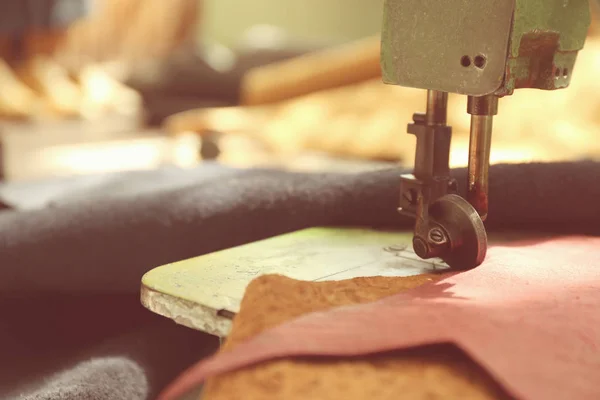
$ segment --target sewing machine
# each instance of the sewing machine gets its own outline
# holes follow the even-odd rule
[[[583,48],[590,22],[590,5],[588,0],[515,0],[511,1],[419,0],[385,0],[382,35],[381,62],[384,83],[428,90],[426,112],[414,114],[412,123],[408,125],[408,133],[416,135],[416,154],[414,172],[401,177],[400,212],[416,219],[412,243],[415,254],[424,259],[440,257],[452,268],[465,269],[478,266],[486,258],[487,236],[483,222],[488,214],[488,174],[493,118],[497,113],[499,98],[512,94],[515,89],[528,88],[551,90],[566,88],[570,82],[578,52]],[[448,92],[468,96],[467,112],[471,115],[467,197],[459,196],[456,181],[450,177],[449,162],[451,127],[446,124]]]
[[[406,276],[450,268],[465,269],[479,265],[485,258],[488,240],[483,222],[488,214],[488,171],[493,117],[498,112],[498,100],[522,88],[553,90],[567,87],[572,75],[578,51],[583,48],[590,20],[589,0],[516,0],[512,1],[420,0],[385,0],[382,35],[381,62],[384,83],[428,90],[426,114],[415,114],[407,130],[417,138],[414,172],[401,178],[400,212],[415,219],[414,232],[381,232],[365,229],[315,228],[287,234],[156,268],[145,275],[142,281],[142,303],[151,310],[187,326],[222,337],[227,335],[248,283],[258,275],[274,273],[306,281],[334,280],[370,276]],[[460,189],[450,175],[449,160],[451,129],[446,122],[448,92],[468,96],[467,112],[471,115],[468,185],[465,198],[458,195]]]

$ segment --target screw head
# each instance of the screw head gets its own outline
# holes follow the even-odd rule
[[[437,245],[439,245],[447,242],[447,238],[444,232],[440,228],[436,227],[433,227],[428,233],[428,237],[429,241]]]

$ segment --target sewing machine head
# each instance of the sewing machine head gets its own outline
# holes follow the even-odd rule
[[[578,51],[583,48],[590,22],[589,0],[512,0],[507,1],[483,0],[477,1],[455,0],[386,0],[382,33],[382,69],[384,83],[472,96],[496,95],[500,96],[509,95],[517,88],[534,88],[550,90],[568,87]]]
[[[498,98],[512,94],[515,89],[530,88],[549,90],[564,88],[569,85],[578,52],[583,48],[590,22],[590,0],[385,0],[382,35],[381,62],[384,83],[428,90],[426,114],[415,114],[407,131],[417,137],[415,168],[413,174],[403,175],[401,183],[400,212],[416,219],[413,242],[414,251],[422,258],[440,257],[453,268],[469,268],[479,265],[486,256],[487,237],[483,223],[488,214],[488,170],[493,116],[497,114]],[[450,147],[451,129],[446,123],[447,93],[469,95],[467,111],[471,116],[468,179],[465,198],[459,196],[455,181],[450,177],[448,163]]]

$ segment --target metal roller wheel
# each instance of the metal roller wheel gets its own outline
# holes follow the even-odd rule
[[[450,245],[440,258],[452,268],[464,270],[473,268],[479,266],[485,258],[487,250],[487,236],[483,222],[477,212],[470,203],[460,196],[453,194],[448,194],[435,201],[429,208],[429,215],[431,219],[445,230],[449,238]]]

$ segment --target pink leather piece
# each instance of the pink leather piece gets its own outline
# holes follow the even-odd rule
[[[570,237],[543,242],[491,248],[484,264],[477,268],[373,303],[339,308],[307,315],[267,331],[225,353],[220,353],[193,366],[164,391],[159,400],[175,399],[209,377],[265,361],[288,356],[356,356],[435,343],[450,342],[460,347],[493,376],[511,395],[524,400],[580,399],[600,399],[600,238]]]

